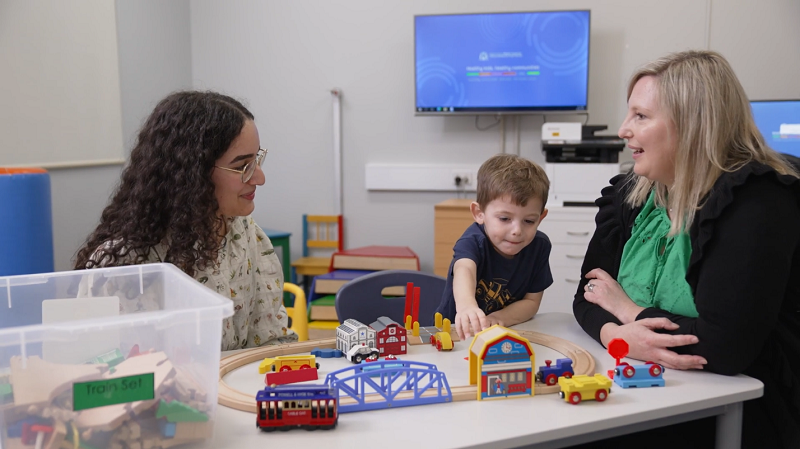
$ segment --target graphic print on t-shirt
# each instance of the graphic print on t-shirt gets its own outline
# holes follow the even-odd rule
[[[515,301],[515,299],[507,288],[508,280],[500,278],[496,278],[490,282],[484,279],[479,279],[477,283],[475,296],[478,304],[487,315],[498,310],[501,310],[509,304]]]

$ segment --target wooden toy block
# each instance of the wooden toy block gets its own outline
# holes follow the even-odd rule
[[[105,364],[112,367],[122,362],[125,358],[122,353],[119,349],[115,349],[108,352],[97,356],[90,360],[89,363],[98,364]]]
[[[187,403],[190,401],[194,401],[205,402],[207,399],[207,394],[203,388],[196,382],[193,376],[180,367],[176,367],[173,388],[176,393],[177,399]]]
[[[311,355],[322,358],[339,358],[343,357],[342,351],[337,349],[325,348],[321,349],[316,347],[311,351]]]
[[[209,420],[207,415],[189,406],[178,401],[168,402],[161,400],[156,413],[156,418],[160,418],[165,417],[168,422],[204,422]]]
[[[123,422],[133,416],[137,415],[142,411],[154,405],[159,399],[164,383],[175,375],[175,369],[164,352],[155,352],[141,355],[127,359],[118,365],[114,373],[107,373],[102,377],[107,379],[130,376],[138,374],[154,373],[154,382],[155,398],[151,400],[145,400],[84,410],[79,413],[74,422],[81,428],[91,428],[97,430],[114,430]]]
[[[419,287],[414,287],[413,293],[414,297],[412,307],[412,318],[414,322],[419,322],[419,307],[421,288]]]
[[[409,345],[416,345],[429,344],[431,336],[439,332],[446,332],[444,328],[439,328],[431,326],[419,328],[419,335],[415,336],[410,333],[407,337]],[[455,329],[450,328],[449,332],[452,341],[455,342],[461,341]],[[445,318],[443,325],[448,323],[450,321]]]
[[[129,438],[136,440],[141,438],[141,426],[137,421],[132,420],[126,423],[126,428],[130,430],[130,434]]]
[[[176,427],[177,423],[173,423],[169,422],[162,418],[159,422],[159,427],[163,436],[167,438],[173,438],[175,435]]]
[[[14,399],[15,406],[38,405],[49,404],[55,397],[71,388],[73,383],[101,379],[107,369],[107,365],[72,365],[47,362],[36,356],[31,356],[24,360],[19,356],[15,356],[10,359],[11,371],[11,380],[13,385]]]
[[[63,441],[64,442],[67,434],[66,427],[63,423],[59,421],[55,421],[53,427],[53,431],[43,449],[58,449]]]
[[[27,445],[23,443],[21,438],[5,438],[3,449],[31,449],[32,445]]]
[[[174,439],[205,439],[210,438],[213,434],[213,422],[180,422],[176,424]]]
[[[287,371],[267,373],[265,377],[265,385],[281,385],[314,380],[318,380],[318,372],[316,368],[311,368],[307,369],[293,370]]]
[[[408,318],[412,316],[413,282],[407,282],[406,289],[406,299],[404,305],[404,318],[406,322],[406,328],[410,330],[410,322],[411,324],[410,318]]]

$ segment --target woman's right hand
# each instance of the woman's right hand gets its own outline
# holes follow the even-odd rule
[[[627,357],[644,361],[651,361],[662,365],[667,368],[684,370],[691,369],[702,369],[707,362],[703,356],[679,354],[667,348],[699,343],[695,335],[677,335],[656,333],[655,329],[676,330],[678,325],[665,318],[648,318],[621,325],[613,323],[607,323],[601,330],[601,340],[606,348],[611,340],[615,338],[620,338],[626,341],[630,347]]]
[[[459,336],[462,341],[482,331],[490,326],[489,321],[482,309],[476,305],[457,312],[455,319],[455,328]]]

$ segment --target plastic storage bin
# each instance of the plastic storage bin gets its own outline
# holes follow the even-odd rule
[[[35,447],[38,438],[42,447],[60,448],[65,440],[70,447],[93,448],[155,448],[188,445],[212,437],[215,416],[223,318],[233,315],[232,302],[202,285],[171,264],[149,264],[133,266],[5,277],[0,278],[0,448]]]

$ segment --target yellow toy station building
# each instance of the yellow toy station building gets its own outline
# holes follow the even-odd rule
[[[497,324],[475,335],[469,349],[469,377],[471,386],[477,384],[477,400],[529,396],[534,396],[533,368],[535,363],[535,354],[532,346],[528,340],[511,330]]]

